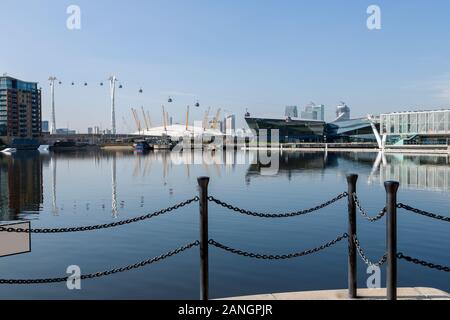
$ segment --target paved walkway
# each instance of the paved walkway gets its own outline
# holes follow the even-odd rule
[[[348,297],[348,290],[330,290],[326,291],[311,291],[287,293],[271,294],[228,298],[222,300],[268,300],[266,301],[275,300],[350,300]],[[450,295],[443,291],[431,288],[398,288],[398,300],[450,300]],[[386,298],[386,289],[358,289],[358,299],[367,300],[382,300]]]

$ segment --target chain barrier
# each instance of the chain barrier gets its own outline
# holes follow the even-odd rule
[[[401,203],[396,206],[400,209],[403,209],[420,215],[435,219],[443,221],[450,222],[450,217],[446,217],[441,215],[434,214],[423,210],[421,210]]]
[[[40,234],[63,233],[70,233],[91,231],[121,226],[142,221],[156,217],[173,211],[188,205],[194,202],[198,202],[200,197],[195,197],[191,199],[180,203],[175,205],[152,213],[145,215],[129,219],[111,223],[105,224],[78,227],[60,228],[48,229],[50,228],[40,229],[28,229],[18,228],[4,227],[0,227],[0,232],[17,233],[31,233]]]
[[[353,239],[353,240],[357,249],[358,253],[364,262],[367,266],[375,266],[380,267],[384,265],[386,263],[387,259],[387,253],[383,255],[383,256],[378,262],[374,263],[369,259],[363,250],[357,237],[355,235]]]
[[[258,259],[263,260],[284,260],[301,257],[315,253],[316,253],[325,249],[331,247],[344,239],[349,237],[347,233],[340,236],[333,240],[319,247],[303,251],[303,252],[287,254],[285,255],[271,255],[255,253],[248,252],[241,250],[235,249],[222,244],[214,240],[213,239],[209,240],[209,244],[225,251],[238,255],[246,257]]]
[[[353,193],[353,200],[362,216],[371,222],[375,222],[383,218],[387,212],[387,208],[385,207],[376,215],[372,217],[368,214],[366,210],[361,206],[360,202],[356,193]]]
[[[397,256],[398,259],[402,259],[408,262],[426,267],[433,269],[440,270],[438,271],[450,272],[450,267],[440,265],[428,262],[407,256],[402,253],[398,253]]]
[[[272,214],[261,213],[243,209],[239,208],[227,203],[217,199],[212,196],[208,197],[208,200],[217,204],[218,205],[230,210],[246,215],[251,216],[263,218],[286,218],[300,216],[308,214],[319,210],[329,206],[348,196],[348,192],[345,192],[328,201],[317,206],[312,208],[290,213]]]
[[[159,256],[130,265],[106,271],[82,275],[80,277],[81,280],[91,279],[103,277],[136,269],[158,262],[183,252],[192,248],[200,245],[200,241],[195,241]],[[6,284],[11,285],[15,284],[19,285],[30,284],[44,284],[66,282],[70,277],[61,277],[59,278],[33,279],[24,279],[20,280],[16,279],[0,279],[0,284]]]

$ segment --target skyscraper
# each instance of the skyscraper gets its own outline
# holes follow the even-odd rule
[[[235,134],[236,124],[236,119],[235,115],[230,115],[226,117],[224,121],[225,129],[224,127],[225,134],[229,135],[233,135]]]
[[[303,112],[301,112],[301,117],[302,119],[311,120],[317,120],[324,121],[325,119],[325,106],[321,104],[322,105],[316,105],[316,104],[312,102],[306,106]]]
[[[298,118],[298,110],[297,106],[286,106],[285,111],[285,116],[289,118]]]

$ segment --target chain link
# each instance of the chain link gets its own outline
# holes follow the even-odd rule
[[[371,217],[367,212],[361,205],[356,193],[353,193],[353,199],[359,211],[364,218],[371,222],[375,222],[383,218],[387,212],[387,208],[385,207],[375,216]]]
[[[303,252],[287,254],[285,255],[270,255],[255,253],[248,252],[241,250],[235,249],[222,244],[214,240],[213,239],[209,240],[209,244],[226,251],[235,254],[246,257],[259,259],[264,260],[285,260],[294,258],[301,257],[312,254],[333,246],[334,245],[346,238],[348,238],[348,234],[346,233],[340,236],[333,240],[319,247],[303,251]]]
[[[199,202],[199,197],[195,197],[191,199],[180,203],[175,205],[152,213],[145,215],[129,219],[111,223],[97,225],[77,227],[46,229],[28,229],[18,228],[4,227],[0,227],[0,232],[17,233],[31,233],[40,234],[63,233],[70,233],[91,231],[116,227],[138,222],[156,217],[165,214],[183,207],[195,202]]]
[[[299,216],[308,214],[319,210],[329,206],[348,196],[348,192],[344,192],[336,197],[324,203],[312,208],[290,213],[272,214],[260,213],[236,207],[232,205],[217,199],[212,196],[208,197],[208,200],[217,204],[218,205],[230,210],[246,215],[263,218],[286,218]]]
[[[146,266],[155,263],[173,256],[200,245],[200,243],[197,239],[197,241],[193,242],[161,255],[156,257],[123,267],[113,269],[106,271],[82,275],[80,277],[81,280],[91,279],[98,278],[128,271]],[[42,284],[55,283],[66,282],[68,279],[68,277],[62,277],[58,278],[34,279],[0,279],[0,284],[6,284],[10,285],[17,284],[21,285],[26,284]]]
[[[353,240],[357,249],[358,253],[364,262],[367,266],[375,266],[380,267],[386,263],[387,259],[387,253],[383,255],[383,256],[378,262],[374,263],[370,261],[363,250],[357,237],[355,235],[353,239]]]
[[[450,267],[435,264],[407,256],[402,253],[398,253],[397,256],[398,259],[402,259],[409,262],[426,267],[433,269],[440,270],[438,271],[450,272]]]
[[[450,222],[450,217],[446,217],[441,215],[434,214],[426,211],[424,211],[401,203],[396,206],[401,209],[402,209],[421,215],[429,217],[435,219],[443,221]]]

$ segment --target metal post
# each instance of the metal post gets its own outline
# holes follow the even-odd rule
[[[200,300],[209,300],[209,277],[208,244],[208,191],[209,177],[198,177],[199,190],[200,206],[199,204],[200,212],[200,290],[201,288],[200,296]]]
[[[387,198],[386,202],[387,214],[387,253],[388,257],[387,261],[388,265],[387,270],[387,300],[397,300],[397,192],[399,188],[399,182],[391,181],[385,182],[385,186]]]
[[[359,175],[351,174],[347,175],[348,189],[348,233],[349,237],[348,242],[348,246],[349,250],[348,255],[348,280],[349,298],[353,299],[357,298],[357,265],[356,246],[354,242],[354,238],[357,232],[356,217],[356,205],[353,196],[356,192],[356,186]]]

